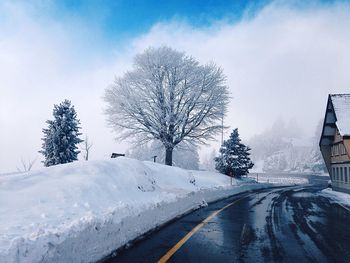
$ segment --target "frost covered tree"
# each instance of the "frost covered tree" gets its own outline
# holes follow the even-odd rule
[[[104,100],[108,103],[106,112],[110,126],[118,131],[118,138],[125,139],[133,139],[139,144],[152,140],[159,140],[165,148],[165,164],[172,165],[173,150],[181,142],[189,142],[194,144],[203,143],[212,138],[221,131],[221,120],[226,111],[227,105],[229,100],[228,89],[225,83],[226,79],[221,68],[212,63],[203,66],[193,58],[168,47],[159,48],[150,48],[135,57],[133,70],[125,73],[123,77],[117,78],[112,86],[106,89]]]
[[[21,167],[17,167],[18,172],[26,172],[31,170],[37,159],[38,158],[32,159],[28,159],[28,161],[27,161],[23,158],[21,158]]]
[[[263,171],[266,172],[281,172],[285,171],[288,167],[287,157],[285,156],[287,155],[286,153],[281,151],[282,152],[277,152],[274,154],[267,157],[264,162]]]
[[[319,141],[321,136],[323,125],[323,120],[320,120],[317,125],[316,128],[314,135],[312,139],[313,143],[312,145],[312,149],[309,156],[308,165],[313,172],[326,172],[327,170],[326,166],[319,147]]]
[[[44,155],[45,159],[43,162],[45,166],[49,166],[66,163],[72,162],[76,160],[79,153],[77,145],[83,141],[78,137],[82,134],[79,132],[79,128],[80,122],[77,118],[76,112],[74,108],[69,100],[65,100],[58,105],[54,105],[53,115],[54,119],[46,122],[48,124],[48,128],[43,129],[44,137],[43,139],[42,150],[38,152]]]
[[[254,165],[250,159],[250,155],[249,151],[251,150],[248,146],[244,145],[239,137],[238,129],[236,127],[231,134],[228,140],[225,140],[219,151],[221,155],[215,158],[216,165],[216,169],[221,173],[228,175],[232,174],[234,176],[240,176],[245,175],[249,173],[249,169],[251,169]]]
[[[89,159],[90,152],[92,147],[93,147],[93,143],[90,141],[88,136],[85,136],[85,137],[82,143],[79,148],[83,152],[83,156],[84,160],[88,161]]]

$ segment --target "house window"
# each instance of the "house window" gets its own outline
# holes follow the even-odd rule
[[[336,167],[336,181],[340,180],[339,179],[339,167]]]
[[[346,166],[344,169],[344,177],[345,183],[348,183],[348,169]]]
[[[340,181],[343,182],[343,167],[340,167]]]
[[[334,145],[333,148],[333,156],[336,156],[337,155],[336,150],[336,145]]]
[[[335,168],[333,166],[332,171],[332,176],[333,182],[335,180],[335,176],[336,176],[335,172]]]

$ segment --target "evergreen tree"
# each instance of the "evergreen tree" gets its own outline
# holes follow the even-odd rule
[[[74,108],[69,100],[66,100],[58,105],[54,105],[53,116],[55,120],[50,120],[46,121],[49,127],[43,130],[44,136],[43,140],[42,149],[40,152],[44,155],[45,159],[43,162],[45,166],[49,166],[66,163],[72,162],[76,160],[79,153],[77,145],[78,144],[84,141],[77,136],[80,136],[79,129],[80,122],[77,118],[76,112]]]
[[[229,139],[224,142],[219,151],[221,155],[215,158],[215,168],[221,173],[228,175],[232,174],[232,175],[237,177],[248,174],[249,172],[248,170],[252,168],[254,165],[250,159],[250,155],[249,151],[252,149],[241,143],[239,136],[238,130],[236,127],[231,134]]]

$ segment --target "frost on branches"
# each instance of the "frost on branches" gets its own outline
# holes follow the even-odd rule
[[[42,149],[40,152],[44,155],[45,159],[43,162],[45,166],[49,166],[66,163],[72,162],[76,160],[79,153],[77,145],[83,141],[78,137],[82,134],[79,132],[80,126],[79,128],[80,123],[77,117],[76,111],[69,100],[66,100],[58,105],[54,105],[53,116],[55,120],[50,120],[46,121],[49,127],[43,130],[44,136],[43,140]]]
[[[250,170],[254,165],[250,159],[250,148],[245,145],[241,143],[239,136],[238,129],[234,129],[230,136],[230,138],[224,142],[219,151],[221,155],[215,158],[216,163],[215,168],[221,173],[228,175],[232,175],[237,177],[248,174]]]
[[[213,64],[201,65],[193,58],[182,53],[167,47],[150,48],[135,57],[133,70],[128,72],[122,77],[116,79],[113,85],[106,90],[104,99],[107,103],[106,112],[110,126],[118,131],[119,138],[135,139],[136,144],[141,144],[154,140],[159,140],[165,148],[165,161],[166,165],[172,165],[172,156],[173,150],[180,142],[203,143],[221,131],[221,120],[226,111],[229,98],[226,84],[226,79],[221,68]]]

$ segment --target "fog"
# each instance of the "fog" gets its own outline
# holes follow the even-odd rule
[[[270,128],[277,119],[283,119],[287,123],[296,123],[289,129],[296,129],[299,136],[310,139],[314,134],[316,125],[323,118],[328,93],[350,93],[350,79],[350,5],[343,3],[303,8],[295,8],[286,4],[272,3],[253,17],[245,17],[239,22],[216,21],[208,28],[195,28],[176,18],[170,22],[154,24],[150,31],[131,40],[126,43],[113,45],[94,29],[88,30],[82,23],[71,23],[75,20],[54,21],[48,18],[36,16],[32,9],[19,3],[4,2],[0,6],[0,14],[3,14],[0,26],[0,173],[15,171],[21,158],[30,159],[38,158],[35,168],[41,167],[39,151],[41,147],[42,128],[46,127],[45,121],[51,118],[53,105],[67,98],[75,105],[84,135],[88,135],[94,145],[91,151],[91,159],[109,158],[111,152],[124,152],[128,147],[128,143],[115,141],[113,132],[107,127],[103,112],[104,104],[102,98],[105,88],[112,83],[115,76],[119,76],[132,67],[132,57],[149,46],[167,45],[193,56],[202,63],[213,61],[224,69],[232,98],[225,124],[232,128],[238,127],[242,138],[246,140]],[[218,147],[218,142],[212,142],[213,147]]]

